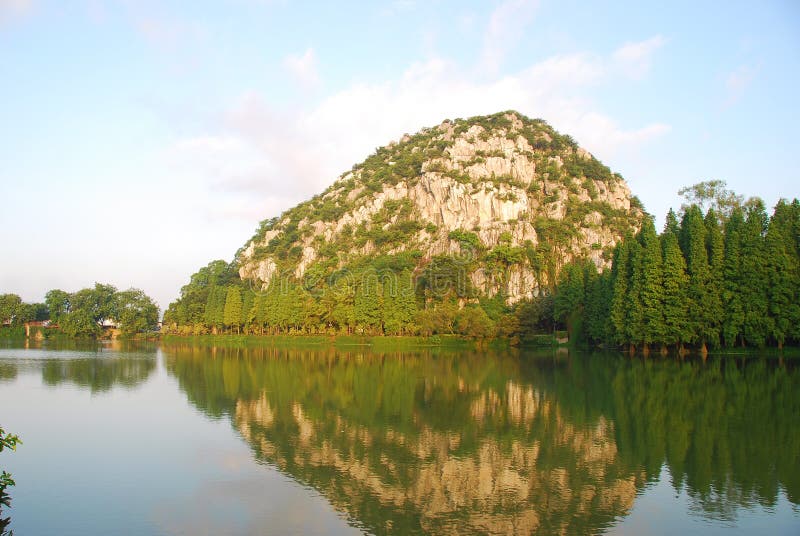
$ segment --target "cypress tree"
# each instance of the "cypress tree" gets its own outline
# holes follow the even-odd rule
[[[613,342],[612,329],[610,318],[613,288],[612,271],[607,270],[595,277],[591,278],[587,285],[585,311],[585,327],[587,336],[592,343],[608,343]]]
[[[790,324],[789,337],[793,340],[795,344],[800,343],[800,201],[794,199],[791,205],[790,214],[791,224],[786,237],[788,244],[787,248],[793,252],[795,271],[792,279],[793,297],[792,302],[789,307],[789,312]]]
[[[743,335],[748,344],[760,347],[764,346],[770,329],[769,323],[768,272],[764,236],[768,222],[763,202],[759,199],[755,199],[747,209],[745,223],[743,230],[741,244],[741,263],[740,267],[742,282],[741,289],[744,314]]]
[[[770,330],[769,336],[781,347],[791,332],[794,313],[792,309],[793,305],[797,307],[796,283],[798,266],[797,253],[792,235],[793,227],[791,208],[784,200],[780,200],[774,210],[765,239],[765,244],[769,286],[768,296],[769,300]]]
[[[645,282],[643,276],[643,262],[644,252],[640,242],[634,238],[630,244],[629,279],[628,290],[625,302],[626,312],[626,319],[625,332],[628,340],[633,346],[632,351],[638,343],[645,340],[645,329],[643,313],[643,291]]]
[[[397,287],[397,281],[384,280],[382,286],[382,295],[383,297],[381,310],[383,326],[386,333],[394,335],[400,334],[402,330],[402,324],[397,305],[397,301],[399,289]]]
[[[691,342],[699,344],[701,351],[705,352],[706,344],[713,336],[709,331],[708,326],[713,322],[706,308],[709,284],[711,277],[706,246],[706,237],[705,224],[701,210],[697,205],[692,205],[686,212],[682,221],[681,234],[689,278],[688,289],[688,300],[689,336]]]
[[[618,344],[624,344],[630,342],[627,335],[627,296],[629,287],[630,257],[630,245],[632,238],[628,235],[616,246],[612,268],[611,278],[612,293],[609,318],[611,324],[612,338]]]
[[[224,325],[230,327],[231,329],[235,326],[238,334],[239,332],[242,314],[242,302],[240,289],[236,286],[233,285],[228,288],[225,301],[223,321]]]
[[[666,221],[664,229],[664,233],[673,233],[677,238],[680,232],[680,226],[676,214],[671,207],[666,217]]]
[[[255,316],[253,307],[255,299],[255,293],[249,288],[242,291],[242,304],[240,324],[245,326],[249,326],[253,323]]]
[[[669,345],[679,345],[688,339],[688,286],[689,278],[686,272],[686,264],[678,243],[677,234],[672,232],[665,232],[662,236],[662,241],[664,261],[663,273],[664,291],[664,306],[663,310],[665,327],[663,341]]]
[[[651,218],[646,218],[639,234],[642,247],[641,278],[642,283],[641,290],[642,341],[645,352],[649,344],[663,342],[665,327],[663,307],[664,296],[663,277],[663,261],[661,245]]]
[[[704,329],[708,342],[714,347],[719,346],[722,332],[722,323],[724,315],[723,302],[724,256],[724,238],[720,226],[718,216],[713,209],[709,209],[705,217],[706,241],[710,275],[705,306],[707,314],[706,319],[708,323]]]
[[[208,327],[213,327],[215,323],[215,314],[214,310],[216,302],[217,287],[211,286],[208,293],[206,301],[205,308],[203,314],[203,320],[204,324]]]
[[[398,320],[401,326],[401,333],[412,330],[414,319],[417,313],[417,308],[416,297],[413,278],[411,271],[405,268],[400,274],[397,286],[397,296],[395,304]]]
[[[574,340],[578,337],[573,331],[575,320],[582,315],[584,302],[584,271],[582,266],[576,262],[573,262],[564,266],[561,271],[556,289],[554,303],[554,314],[557,321],[565,324],[569,333],[570,338]]]
[[[722,329],[725,346],[732,347],[741,339],[743,333],[744,315],[741,263],[741,236],[744,225],[744,218],[742,208],[733,208],[731,215],[726,224],[725,241],[725,256],[723,270],[723,302],[725,311]]]
[[[355,297],[355,319],[356,325],[368,332],[372,333],[380,327],[381,319],[381,298],[378,286],[378,281],[368,277],[358,288]]]
[[[264,328],[266,324],[266,318],[265,295],[263,291],[261,291],[256,293],[250,316],[253,322],[258,326],[260,334],[263,334]]]

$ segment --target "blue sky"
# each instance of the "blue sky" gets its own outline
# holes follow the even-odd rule
[[[721,179],[740,194],[761,196],[771,206],[781,197],[800,197],[797,87],[800,83],[800,2],[597,2],[508,0],[489,2],[402,1],[349,3],[254,0],[200,1],[0,0],[0,292],[16,292],[28,301],[40,300],[51,287],[73,291],[98,281],[143,289],[165,308],[193,272],[214,258],[231,259],[261,221],[320,191],[378,146],[441,120],[511,109],[549,121],[622,175],[659,223],[670,206],[679,206],[678,188],[703,180]]]

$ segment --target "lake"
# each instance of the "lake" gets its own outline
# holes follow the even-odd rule
[[[373,351],[368,347],[217,347],[171,343],[144,345],[111,343],[86,346],[0,347],[0,426],[23,439],[17,451],[0,453],[0,466],[13,474],[12,508],[3,510],[15,535],[204,534],[471,534],[681,534],[800,534],[800,369],[796,360],[742,355],[683,360],[575,352],[456,351],[434,348],[405,351]]]

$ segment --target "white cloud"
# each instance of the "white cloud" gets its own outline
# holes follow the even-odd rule
[[[731,106],[737,102],[752,83],[761,68],[759,66],[747,65],[741,65],[727,76],[725,83],[727,96],[724,102],[725,107]]]
[[[538,4],[538,0],[506,0],[495,9],[490,16],[488,25],[484,35],[484,42],[479,65],[481,71],[493,74],[498,71],[508,52],[521,37],[524,29],[531,21]]]
[[[217,217],[228,218],[235,214],[261,219],[276,215],[282,210],[321,191],[355,163],[360,162],[377,147],[445,119],[492,113],[507,109],[515,109],[529,116],[544,118],[560,131],[571,134],[583,146],[604,160],[668,132],[669,126],[661,122],[625,128],[613,118],[598,110],[588,95],[593,87],[610,82],[619,83],[608,59],[584,53],[551,57],[514,74],[485,80],[468,75],[446,60],[438,58],[412,64],[397,79],[375,84],[357,83],[326,97],[310,108],[290,111],[271,106],[258,92],[246,93],[220,120],[218,132],[182,141],[175,149],[175,154],[192,168],[193,174],[203,176],[213,196]]]
[[[386,17],[391,17],[415,10],[417,6],[417,2],[414,0],[396,0],[381,8],[380,15]]]
[[[319,77],[317,69],[317,63],[313,48],[309,47],[302,55],[289,55],[284,60],[283,65],[296,81],[306,88],[311,88],[316,87],[319,83]]]
[[[33,0],[0,0],[0,24],[15,19],[28,13],[33,7]]]
[[[641,79],[648,73],[651,67],[653,54],[666,43],[666,39],[659,34],[649,39],[638,42],[629,42],[624,44],[613,53],[613,59],[615,63],[622,71],[626,75],[634,79]]]

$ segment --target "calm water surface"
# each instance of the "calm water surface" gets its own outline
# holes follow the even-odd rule
[[[452,352],[432,350],[379,352],[363,348],[225,348],[164,344],[157,346],[0,348],[0,425],[23,439],[18,451],[0,454],[0,466],[13,473],[12,508],[3,510],[17,536],[45,534],[349,534],[353,533],[628,534],[800,534],[800,369],[794,361],[769,358],[728,358],[703,361],[645,360],[612,355]]]

